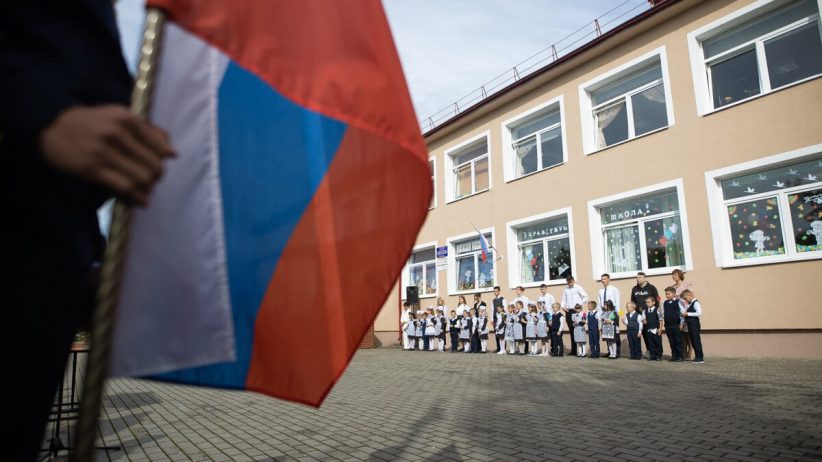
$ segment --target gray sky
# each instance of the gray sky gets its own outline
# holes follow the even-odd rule
[[[575,47],[594,37],[582,35],[593,31],[592,20],[615,8],[613,12],[601,19],[605,30],[647,9],[647,0],[382,0],[406,76],[418,118],[422,119],[447,106],[499,75],[587,24],[587,28],[559,46],[569,45],[573,40],[583,38]],[[118,18],[125,52],[130,62],[134,62],[143,18],[143,0],[120,0],[117,4]]]

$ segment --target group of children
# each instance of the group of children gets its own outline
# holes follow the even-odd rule
[[[445,351],[446,339],[450,340],[450,352],[486,353],[489,332],[495,333],[497,341],[497,353],[537,356],[565,356],[563,336],[568,331],[578,357],[600,358],[600,342],[606,342],[608,359],[617,359],[621,325],[624,326],[630,349],[630,359],[637,360],[643,358],[640,339],[644,339],[649,351],[649,360],[662,360],[662,333],[666,333],[671,347],[671,361],[683,361],[683,332],[685,325],[695,352],[695,363],[704,363],[700,335],[701,306],[690,290],[682,291],[679,299],[673,286],[665,290],[666,299],[660,309],[656,297],[647,296],[644,307],[637,307],[633,300],[625,304],[626,313],[621,320],[612,301],[607,299],[601,308],[596,301],[588,301],[586,307],[576,303],[572,310],[565,309],[560,303],[526,302],[518,300],[505,307],[497,306],[492,320],[487,316],[485,303],[470,309],[462,303],[464,310],[461,314],[452,309],[446,317],[444,306],[430,307],[425,310],[411,311],[409,303],[405,304],[408,317],[402,326],[405,339],[404,350]]]

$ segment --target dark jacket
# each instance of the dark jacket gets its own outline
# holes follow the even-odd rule
[[[63,111],[73,106],[113,103],[129,104],[132,80],[122,57],[111,0],[78,0],[66,1],[28,0],[19,2],[3,2],[0,8],[0,166],[0,210],[6,223],[15,223],[12,227],[3,226],[2,241],[14,243],[15,248],[3,246],[3,253],[15,260],[37,258],[44,269],[82,271],[101,256],[102,244],[95,211],[109,195],[102,189],[53,169],[42,159],[37,146],[38,135]]]

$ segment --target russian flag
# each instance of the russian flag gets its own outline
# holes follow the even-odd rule
[[[478,230],[475,225],[474,228],[477,232],[479,236],[479,238],[481,249],[481,255],[482,261],[484,264],[487,260],[487,255],[489,252],[490,244],[487,239],[479,229]]]
[[[183,0],[150,0],[148,5],[168,12],[151,115],[152,121],[169,131],[178,153],[152,195],[150,208],[134,211],[122,285],[112,364],[113,375],[146,376],[183,383],[252,390],[318,407],[342,373],[395,282],[424,219],[432,193],[426,148],[417,124],[391,34],[379,1]]]

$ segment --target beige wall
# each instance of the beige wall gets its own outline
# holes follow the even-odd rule
[[[391,332],[395,342],[397,337],[400,307],[402,301],[399,297],[399,285],[395,285],[389,294],[384,304],[375,321],[374,326],[375,332],[380,340],[384,340],[378,335],[382,332]]]
[[[554,79],[469,123],[457,122],[456,126],[428,138],[430,152],[437,157],[437,203],[417,239],[418,244],[433,241],[445,246],[447,237],[471,232],[470,222],[481,228],[494,226],[495,245],[506,257],[496,265],[497,281],[507,298],[513,297],[508,278],[507,255],[506,222],[562,208],[572,208],[576,280],[592,295],[600,288],[593,276],[587,201],[679,178],[683,181],[689,233],[693,267],[687,275],[704,307],[703,328],[707,330],[822,329],[819,298],[811,295],[822,274],[822,261],[817,260],[723,269],[716,267],[704,172],[822,142],[822,77],[701,117],[697,113],[686,34],[751,2],[714,1],[683,3],[693,7],[603,53],[597,48],[572,60]],[[578,85],[663,45],[666,50],[675,123],[666,129],[589,155],[583,155]],[[568,160],[564,165],[507,183],[503,180],[501,122],[560,95],[564,98],[563,111]],[[489,191],[445,205],[443,151],[489,129],[492,183]],[[397,293],[391,295],[377,321],[376,331],[397,331]],[[716,345],[742,355],[754,346],[752,341],[718,340]],[[438,285],[449,306],[455,306],[456,296],[447,296],[446,272],[438,273]],[[625,302],[635,281],[631,278],[614,281]],[[669,275],[648,278],[661,291],[672,282]],[[551,286],[548,291],[559,299],[563,286]],[[527,296],[536,298],[538,289],[527,289]],[[422,305],[434,304],[435,299],[423,299]],[[736,339],[738,334],[722,334],[723,338]],[[819,344],[819,333],[812,337]]]

